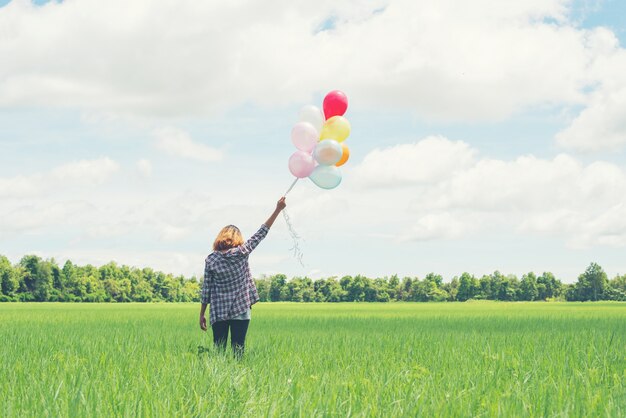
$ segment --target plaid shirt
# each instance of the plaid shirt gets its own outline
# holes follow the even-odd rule
[[[208,255],[205,262],[204,280],[201,292],[201,303],[210,305],[210,324],[220,321],[229,319],[245,312],[255,303],[259,301],[258,293],[249,269],[248,256],[267,234],[269,229],[264,223],[260,228],[248,241],[241,245],[223,252],[216,251]]]

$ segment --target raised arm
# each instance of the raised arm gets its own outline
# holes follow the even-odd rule
[[[266,236],[278,215],[286,206],[284,196],[276,203],[276,208],[267,221],[262,224],[258,231],[254,234],[243,244],[225,253],[229,256],[248,256]]]
[[[272,226],[279,213],[286,207],[285,198],[283,195],[278,201],[275,209],[268,219],[264,224],[269,228]]]

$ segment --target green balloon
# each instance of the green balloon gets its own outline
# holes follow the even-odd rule
[[[335,166],[318,165],[309,176],[312,182],[321,188],[326,189],[332,189],[336,187],[341,183],[342,177],[340,169]]]

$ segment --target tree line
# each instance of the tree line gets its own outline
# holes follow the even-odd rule
[[[61,268],[54,259],[44,260],[34,255],[26,255],[16,265],[12,265],[5,256],[0,256],[0,301],[24,301],[97,302],[190,302],[199,300],[199,285],[196,279],[167,274],[148,268],[140,269],[117,264],[112,262],[97,268],[91,265],[79,266],[67,260]]]
[[[400,278],[396,275],[389,277],[372,279],[361,275],[313,280],[307,277],[288,280],[285,275],[279,274],[255,280],[261,301],[330,302],[354,301],[375,302],[404,301],[426,302],[433,301],[460,301],[475,300],[524,301],[554,300],[583,301],[615,300],[626,301],[626,274],[609,280],[606,274],[598,264],[592,263],[578,278],[578,282],[571,284],[564,284],[551,273],[546,272],[538,276],[532,272],[523,275],[520,279],[514,275],[504,275],[498,271],[478,278],[468,273],[464,273],[448,282],[444,282],[441,275],[430,273],[422,279],[415,277],[406,277]]]
[[[591,263],[574,284],[564,284],[548,271],[538,276],[531,271],[520,278],[514,275],[505,275],[497,271],[479,278],[466,272],[445,283],[441,275],[430,273],[423,278],[394,276],[379,278],[369,278],[363,275],[323,278],[314,280],[307,277],[295,277],[290,280],[283,274],[260,277],[254,280],[262,301],[326,302],[454,301],[464,301],[477,299],[507,301],[563,300],[571,301],[626,300],[626,275],[618,275],[611,280],[597,263]],[[141,269],[117,264],[113,262],[97,267],[91,265],[79,266],[67,260],[61,268],[53,258],[45,260],[35,255],[25,255],[15,266],[4,256],[0,256],[0,302],[21,301],[100,302],[199,302],[200,282],[196,277],[175,276],[147,268]]]

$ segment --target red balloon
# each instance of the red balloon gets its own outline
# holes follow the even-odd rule
[[[347,109],[348,103],[347,96],[342,92],[338,90],[335,90],[328,93],[325,97],[323,103],[323,109],[326,120],[334,116],[343,116]]]

